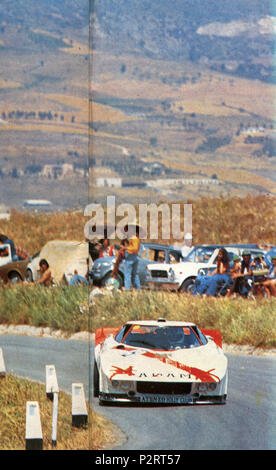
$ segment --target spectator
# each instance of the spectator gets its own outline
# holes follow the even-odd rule
[[[125,248],[125,273],[124,271],[125,290],[127,291],[131,290],[133,286],[138,290],[140,290],[140,281],[139,276],[137,271],[138,265],[138,255],[140,247],[139,229],[139,225],[128,225],[123,228],[126,233],[128,230],[128,243]]]
[[[70,287],[71,286],[84,284],[85,285],[89,285],[89,258],[87,258],[87,271],[85,277],[78,274],[78,271],[75,269],[72,277],[69,282]]]
[[[184,237],[184,244],[181,249],[183,259],[184,257],[184,260],[186,256],[190,253],[193,248],[193,243],[192,234],[190,233],[186,233]]]
[[[53,282],[51,271],[48,263],[46,259],[42,259],[39,263],[41,276],[39,280],[34,282],[37,284],[49,287]]]
[[[233,257],[233,266],[230,270],[230,275],[232,279],[233,282],[230,288],[226,294],[225,297],[229,297],[233,294],[235,294],[239,292],[239,281],[241,274],[241,261],[239,256],[235,255]]]
[[[211,296],[215,296],[221,282],[229,283],[231,279],[230,274],[230,259],[227,250],[224,248],[220,248],[218,255],[217,262],[217,266],[214,272],[210,276],[211,280],[208,284],[206,291],[206,295]]]
[[[88,241],[89,243],[89,253],[91,257],[92,261],[94,261],[99,258],[100,251],[100,244],[98,242],[94,242]]]
[[[252,275],[252,267],[253,263],[251,257],[251,253],[248,251],[244,250],[242,254],[241,273],[247,275]]]
[[[100,258],[104,257],[115,256],[115,251],[113,245],[110,245],[110,242],[108,238],[106,238],[102,240],[101,245],[99,249],[99,256]]]
[[[229,283],[231,279],[230,274],[230,261],[228,253],[225,248],[220,248],[218,253],[217,262],[217,266],[215,270],[210,274],[197,276],[195,284],[196,288],[194,294],[205,294],[209,296],[215,296],[216,293],[221,282]]]
[[[79,275],[77,270],[74,270],[74,273],[72,277],[69,282],[69,286],[81,285],[82,284],[87,285],[89,284],[88,280],[84,277],[80,275]]]
[[[268,267],[264,260],[262,255],[261,254],[256,256],[255,255],[253,263],[251,265],[252,268],[254,268],[254,270],[262,270],[267,268]]]
[[[128,244],[129,243],[128,240],[124,239],[121,243],[120,248],[117,253],[117,255],[112,272],[111,278],[115,278],[117,277],[120,263],[125,259],[125,253],[126,247]]]
[[[272,255],[270,259],[266,258],[266,262],[268,266],[268,272],[267,279],[262,282],[262,284],[268,297],[272,296],[276,297],[276,255]]]

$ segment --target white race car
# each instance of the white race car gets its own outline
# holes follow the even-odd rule
[[[95,333],[94,390],[94,396],[99,398],[99,403],[114,402],[192,404],[225,404],[227,395],[228,373],[228,361],[222,350],[222,341],[221,334],[215,330],[200,330],[195,324],[181,321],[167,321],[163,319],[147,321],[129,321],[121,328],[98,328]]]

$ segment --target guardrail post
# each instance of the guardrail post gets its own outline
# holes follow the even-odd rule
[[[72,426],[79,427],[86,426],[88,421],[88,416],[86,404],[84,391],[83,384],[81,383],[73,383],[72,386]]]
[[[25,436],[26,446],[26,450],[43,450],[43,440],[40,416],[39,406],[38,402],[34,401],[32,402],[30,401],[26,403],[26,431]]]
[[[59,389],[56,374],[55,366],[53,365],[46,365],[46,394],[49,399],[53,401],[54,393],[58,393]]]
[[[6,376],[6,370],[2,348],[0,348],[0,378]]]

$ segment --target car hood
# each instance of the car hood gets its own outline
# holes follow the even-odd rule
[[[120,349],[118,346],[108,347],[103,346],[101,354],[101,370],[109,379],[120,380],[159,381],[174,381],[183,382],[183,380],[191,382],[220,382],[225,375],[227,368],[227,359],[220,348],[217,347],[213,342],[209,342],[208,344],[201,347],[172,351],[159,351],[140,348],[127,347]]]
[[[185,272],[195,272],[197,273],[199,269],[203,268],[207,268],[215,266],[216,265],[211,265],[206,263],[186,262],[182,262],[184,263],[165,264],[167,263],[157,264],[151,264],[147,265],[147,269],[149,270],[168,271],[172,268],[175,273],[176,274],[182,274]]]

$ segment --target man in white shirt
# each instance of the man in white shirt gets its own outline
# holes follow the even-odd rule
[[[185,258],[190,252],[193,248],[192,240],[192,234],[190,233],[186,233],[184,237],[184,244],[181,249],[182,253],[182,257]]]

